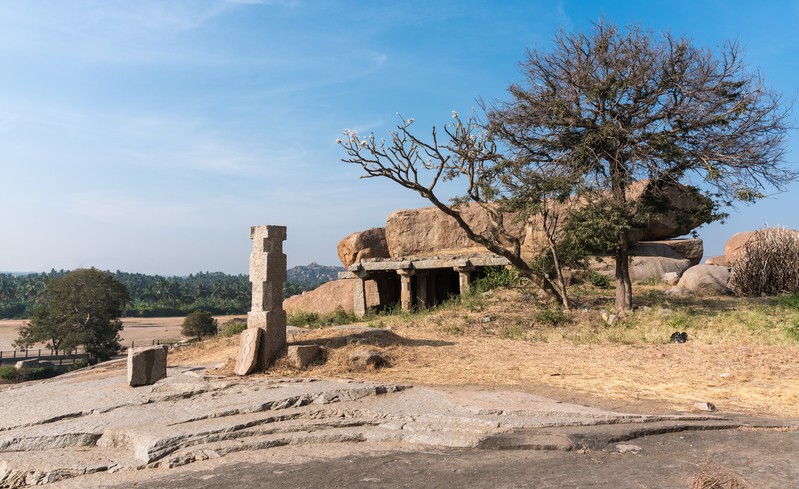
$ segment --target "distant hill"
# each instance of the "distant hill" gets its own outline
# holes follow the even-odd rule
[[[304,287],[315,287],[321,284],[338,279],[338,273],[345,270],[343,267],[335,266],[320,265],[312,261],[309,265],[291,267],[287,271],[287,282],[301,285]]]

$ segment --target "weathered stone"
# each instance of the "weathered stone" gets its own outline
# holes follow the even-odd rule
[[[304,369],[314,361],[315,361],[319,354],[320,350],[319,345],[293,345],[288,347],[287,357],[290,365],[296,368]]]
[[[20,360],[15,363],[15,368],[18,370],[24,368],[36,367],[40,365],[39,358],[32,358],[30,359]]]
[[[682,275],[678,284],[678,288],[685,289],[700,295],[719,295],[728,293],[727,283],[730,275],[730,268],[712,265],[697,265],[686,270]]]
[[[385,228],[372,228],[364,231],[353,233],[340,240],[337,247],[338,256],[345,268],[349,268],[352,264],[357,263],[362,259],[369,258],[386,258],[390,256],[386,236]]]
[[[345,312],[350,313],[354,312],[354,289],[361,280],[357,278],[341,279],[325,283],[313,290],[287,298],[282,305],[287,312],[309,312],[319,314],[327,314],[335,312],[340,306]],[[377,306],[380,302],[377,286],[374,280],[365,280],[365,291],[366,305],[370,307]]]
[[[695,408],[701,411],[711,412],[715,412],[717,410],[716,406],[712,403],[708,402],[695,402],[694,405]]]
[[[724,256],[726,261],[729,266],[732,266],[741,255],[743,253],[743,249],[746,243],[754,233],[753,231],[746,231],[737,233],[730,237],[725,244],[724,251]]]
[[[676,285],[679,281],[679,276],[680,275],[675,272],[668,272],[664,274],[663,281],[672,286]]]
[[[352,353],[349,357],[351,365],[357,369],[377,369],[390,366],[390,363],[387,357],[381,352],[374,350],[360,350]]]
[[[670,248],[683,258],[688,259],[692,266],[700,264],[704,253],[703,242],[701,238],[687,238],[685,239],[673,239],[639,242],[638,245],[646,244],[650,244],[666,246]]]
[[[655,281],[662,281],[667,273],[671,272],[681,274],[690,267],[690,261],[681,257],[677,258],[666,256],[632,256],[630,260],[630,276],[632,281],[640,283]],[[599,273],[608,277],[613,278],[615,274],[615,260],[610,257],[604,257],[589,262],[589,268]],[[677,255],[672,250],[668,252]]]
[[[260,344],[262,333],[262,328],[253,327],[247,329],[240,334],[240,344],[235,363],[234,372],[237,375],[247,375],[254,371],[257,367],[258,361],[258,353],[260,350]]]
[[[707,259],[705,262],[706,265],[712,265],[729,267],[731,264],[727,260],[725,255],[719,255]]]
[[[286,347],[286,317],[283,308],[282,292],[286,276],[286,256],[282,251],[283,242],[286,238],[286,226],[253,226],[250,231],[253,247],[250,259],[250,281],[252,285],[252,303],[248,318],[248,328],[259,328],[263,330],[258,342],[257,367],[265,370]]]
[[[159,345],[147,347],[133,348],[128,350],[127,373],[127,380],[129,385],[134,387],[153,384],[162,379],[166,378],[167,353],[168,349],[167,345]]]

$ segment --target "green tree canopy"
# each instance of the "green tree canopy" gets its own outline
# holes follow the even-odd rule
[[[199,340],[204,336],[209,336],[216,335],[218,331],[218,323],[208,311],[194,311],[188,315],[184,320],[181,333],[185,336],[196,336]]]
[[[122,314],[128,299],[128,293],[124,285],[115,279],[111,274],[92,268],[90,269],[78,269],[63,276],[50,279],[41,298],[41,304],[36,307],[30,321],[21,328],[14,346],[27,347],[39,342],[45,342],[55,350],[69,350],[83,346],[88,354],[91,363],[108,359],[119,352],[121,348],[119,332],[124,328],[118,319]]]

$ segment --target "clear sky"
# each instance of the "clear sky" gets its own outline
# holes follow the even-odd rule
[[[344,153],[334,142],[346,127],[383,136],[397,120],[396,112],[416,119],[418,129],[448,123],[452,109],[468,114],[478,98],[504,99],[508,84],[521,79],[518,65],[528,49],[546,49],[557,30],[584,30],[602,16],[621,25],[636,22],[691,37],[696,44],[712,48],[735,37],[745,49],[747,65],[762,72],[768,84],[792,99],[799,95],[799,3],[795,1],[517,1],[131,0],[6,0],[0,7],[0,271],[37,271],[91,267],[176,276],[204,270],[246,274],[250,247],[249,225],[276,224],[289,226],[285,248],[290,266],[310,263],[337,264],[336,243],[351,232],[383,225],[390,210],[424,206],[425,200],[386,181],[360,179],[357,169],[339,162]],[[733,213],[728,223],[699,229],[708,255],[720,254],[725,240],[736,232],[771,225],[799,226],[799,186]],[[788,162],[799,168],[799,134],[791,133]]]

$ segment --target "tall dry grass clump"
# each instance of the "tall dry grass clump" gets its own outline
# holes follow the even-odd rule
[[[776,295],[782,293],[793,293],[799,291],[799,232],[785,228],[767,228],[755,232],[744,246],[743,252],[738,260],[734,263],[728,285],[738,296]]]

